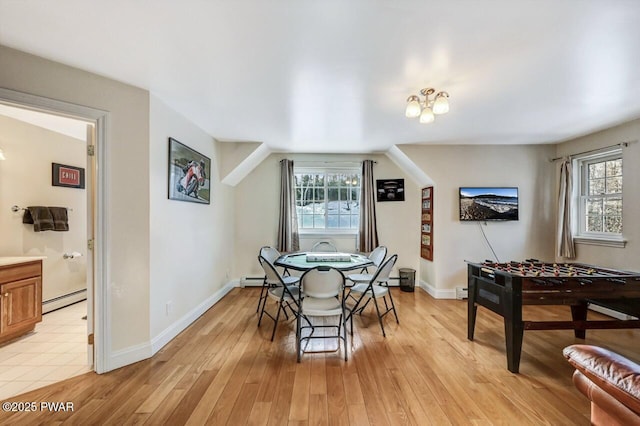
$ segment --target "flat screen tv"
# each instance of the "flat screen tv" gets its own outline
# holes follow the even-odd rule
[[[501,221],[518,220],[518,187],[459,187],[459,208],[461,221]]]

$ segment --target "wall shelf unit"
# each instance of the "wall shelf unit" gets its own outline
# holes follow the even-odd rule
[[[431,261],[433,260],[433,187],[426,187],[421,190],[421,243],[420,252],[423,259]]]

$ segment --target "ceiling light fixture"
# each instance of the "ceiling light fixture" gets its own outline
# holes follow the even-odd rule
[[[0,160],[6,160],[6,158],[2,149],[1,147],[0,149]]]
[[[436,91],[432,88],[423,88],[420,92],[425,99],[421,99],[418,95],[412,95],[407,98],[407,104],[405,112],[406,117],[413,118],[420,117],[420,123],[432,123],[435,119],[435,115],[446,114],[449,110],[448,93],[443,91],[439,92],[432,97],[431,97]]]

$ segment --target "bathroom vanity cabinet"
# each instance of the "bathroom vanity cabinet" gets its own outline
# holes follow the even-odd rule
[[[0,257],[0,344],[32,331],[37,323],[42,321],[42,259],[27,257]]]

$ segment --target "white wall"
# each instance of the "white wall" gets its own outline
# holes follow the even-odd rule
[[[555,153],[555,147],[550,145],[494,146],[463,146],[403,145],[399,148],[412,159],[434,182],[434,221],[433,228],[434,262],[420,260],[420,279],[430,284],[445,295],[455,296],[451,290],[458,286],[467,287],[467,270],[465,260],[480,261],[493,258],[493,254],[482,236],[481,225],[500,261],[521,260],[526,258],[553,259],[555,204],[553,192],[554,166],[549,160]],[[478,222],[459,222],[459,190],[460,186],[517,186],[519,190],[519,221],[507,222],[489,222],[485,225]]]
[[[234,241],[233,188],[220,183],[219,168],[218,142],[152,95],[150,101],[150,171],[152,184],[150,194],[150,320],[152,340],[174,326],[176,322],[186,318],[205,301],[222,288],[234,275],[233,265]],[[168,137],[173,138],[212,159],[212,170],[209,177],[211,181],[211,203],[207,205],[168,199],[167,189],[168,173]],[[167,302],[171,302],[171,310],[167,313]]]
[[[278,154],[272,154],[258,166],[236,187],[235,198],[236,221],[235,226],[236,245],[235,256],[235,269],[238,277],[259,277],[263,274],[257,260],[258,253],[261,246],[266,245],[276,246],[279,208],[280,159],[287,158],[300,162],[316,161],[339,162],[357,162],[368,158],[378,162],[374,167],[374,179],[401,178],[405,180],[405,201],[376,203],[378,230],[380,244],[388,246],[388,254],[398,254],[397,268],[411,268],[417,270],[419,262],[420,194],[418,186],[385,155]],[[355,239],[336,236],[331,238],[336,242],[339,249],[351,250],[355,249]],[[322,236],[314,236],[309,239],[301,239],[301,248],[309,247],[317,239]],[[395,270],[391,275],[398,276]]]
[[[106,349],[114,352],[144,344],[149,341],[149,294],[150,272],[149,249],[150,186],[149,159],[149,95],[147,91],[64,65],[8,48],[0,45],[0,85],[4,88],[85,106],[109,112],[106,134],[107,178],[106,217],[109,227],[106,271],[110,281],[106,283],[110,300],[110,322],[105,329],[110,335],[111,347]]]
[[[218,143],[156,98],[152,102],[147,91],[21,52],[0,46],[0,81],[3,88],[85,106],[107,112],[105,150],[106,177],[105,220],[108,225],[105,269],[110,281],[103,283],[107,290],[106,341],[111,343],[106,349],[105,369],[110,369],[149,357],[229,290],[225,285],[234,275],[232,256],[234,252],[234,207],[233,188],[220,184]],[[167,200],[167,140],[170,135],[212,158],[212,203],[204,205]],[[168,301],[172,302],[169,315],[165,306]]]
[[[640,216],[640,193],[637,188],[640,183],[640,120],[636,120],[605,130],[559,144],[558,143],[556,156],[561,157],[601,148],[627,141],[633,141],[629,146],[623,149],[623,235],[627,242],[626,247],[622,248],[608,247],[585,244],[576,244],[576,261],[601,266],[629,270],[640,271],[640,228],[636,222]],[[559,165],[557,165],[556,174],[556,183],[559,179]]]
[[[52,162],[86,168],[86,142],[0,115],[0,146],[8,159],[0,162],[0,256],[46,256],[43,262],[43,280],[42,297],[44,301],[86,288],[86,257],[64,260],[62,254],[76,251],[86,255],[87,215],[87,204],[86,189],[80,189],[51,186]],[[25,211],[11,212],[13,204],[23,208],[29,206],[59,206],[69,208],[69,232],[46,231],[34,233],[32,225],[21,223]]]

